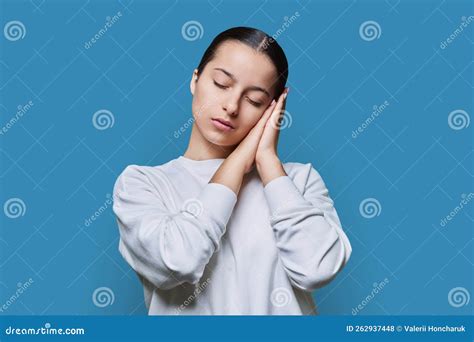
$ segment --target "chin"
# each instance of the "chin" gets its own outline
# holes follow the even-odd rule
[[[211,128],[211,129],[205,131],[201,131],[203,137],[209,142],[215,145],[222,147],[230,147],[235,145],[239,143],[236,138],[235,136],[228,135],[216,132],[215,130]]]
[[[217,131],[210,125],[208,126],[199,122],[197,122],[197,127],[204,138],[209,142],[217,146],[225,148],[231,147],[237,145],[242,139],[239,140],[236,134],[238,132],[228,133],[221,133]]]
[[[238,143],[236,143],[232,140],[224,138],[225,137],[207,136],[205,135],[206,140],[215,145],[222,147],[230,147],[235,145]]]

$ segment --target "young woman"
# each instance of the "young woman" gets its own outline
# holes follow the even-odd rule
[[[120,230],[119,251],[138,275],[144,287],[146,304],[150,315],[184,314],[199,315],[313,315],[318,313],[310,292],[330,282],[347,262],[351,253],[351,246],[343,230],[325,184],[311,164],[289,163],[282,164],[277,154],[278,128],[288,93],[285,87],[288,75],[288,63],[283,51],[276,41],[259,29],[236,27],[220,33],[207,49],[191,80],[193,124],[189,145],[184,155],[159,166],[128,166],[117,179],[114,189],[114,209]]]

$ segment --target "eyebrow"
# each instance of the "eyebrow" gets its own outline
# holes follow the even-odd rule
[[[269,98],[270,96],[269,92],[265,89],[261,87],[257,86],[250,86],[249,89],[250,90],[260,91],[265,93]],[[237,80],[235,76],[233,74],[222,68],[214,68],[214,70],[217,70],[222,72],[235,81]]]

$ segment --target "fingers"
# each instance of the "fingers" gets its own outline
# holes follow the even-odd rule
[[[253,128],[251,132],[255,132],[255,134],[261,134],[266,126],[272,119],[272,114],[277,113],[281,114],[282,110],[284,110],[285,101],[289,88],[285,88],[285,89],[276,102],[274,98],[271,103],[267,108],[257,124]],[[273,127],[277,127],[279,115],[276,115],[275,126],[272,122]]]
[[[278,129],[279,127],[279,120],[285,110],[286,103],[286,99],[289,91],[289,87],[286,87],[280,96],[276,104],[269,122],[272,126],[273,128]]]
[[[276,105],[276,101],[273,99],[271,103],[264,113],[262,117],[263,121],[267,122],[266,121],[266,118],[267,120],[269,116],[271,116]]]
[[[286,100],[289,90],[288,86],[287,88],[284,89],[284,90],[278,99],[274,111],[275,112],[281,113],[282,109],[283,111],[286,103]]]
[[[263,132],[266,124],[269,118],[272,113],[276,103],[277,102],[273,101],[272,102],[267,108],[262,116],[259,120],[249,132],[244,140],[251,140],[255,138],[255,139],[259,139],[259,138]]]
[[[272,114],[274,109],[276,105],[276,101],[274,100],[272,100],[272,101],[268,108],[267,108],[257,124],[256,127],[260,127],[263,128]]]

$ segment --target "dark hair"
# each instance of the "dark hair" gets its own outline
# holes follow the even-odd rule
[[[261,53],[265,54],[272,62],[276,68],[278,76],[275,85],[275,99],[283,92],[288,76],[288,64],[287,59],[283,50],[277,42],[271,36],[260,30],[248,27],[235,27],[224,31],[217,35],[206,50],[197,68],[199,74],[201,74],[207,64],[215,57],[215,53],[220,45],[225,41],[232,40],[243,43]]]

